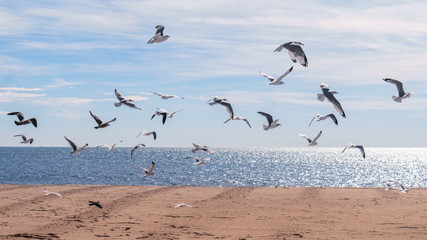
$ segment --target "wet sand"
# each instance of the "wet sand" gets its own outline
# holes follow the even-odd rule
[[[309,239],[427,239],[427,189],[412,189],[406,194],[394,190],[386,191],[382,188],[310,188],[224,187],[104,186],[72,185],[0,185],[0,239],[150,239]],[[53,195],[44,196],[43,189],[62,194],[63,198]],[[88,200],[99,201],[103,209],[88,205]],[[174,207],[181,202],[192,206]]]

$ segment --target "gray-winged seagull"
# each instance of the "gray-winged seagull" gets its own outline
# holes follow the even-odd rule
[[[143,130],[145,131],[141,131],[136,138],[137,138],[141,135],[144,136],[148,136],[152,135],[155,141],[157,137],[157,133],[154,131],[150,131],[150,132]]]
[[[392,96],[392,99],[396,102],[402,102],[403,99],[408,98],[414,94],[413,92],[406,92],[404,91],[402,82],[399,81],[394,79],[388,78],[384,78],[383,80],[389,83],[393,84],[397,87],[398,93],[400,95],[396,96]]]
[[[222,105],[227,111],[231,118],[235,117],[234,116],[234,113],[231,105],[228,101],[227,99],[218,97],[219,96],[215,96],[207,102],[207,103],[211,106],[218,104]],[[210,102],[211,101],[213,102]]]
[[[347,149],[354,148],[359,149],[364,159],[365,157],[365,151],[363,146],[361,145],[351,144],[351,143],[347,145],[342,151],[342,153]]]
[[[206,146],[200,145],[202,144],[192,143],[195,148],[191,150],[194,154],[197,151],[204,151],[212,154],[214,152],[211,150]]]
[[[115,89],[115,94],[117,98],[120,101],[117,103],[115,103],[113,104],[117,107],[119,107],[123,104],[129,107],[134,108],[139,110],[143,110],[135,104],[132,102],[135,102],[131,99],[127,99],[122,95]]]
[[[146,173],[144,176],[144,177],[148,177],[154,175],[154,172],[153,172],[155,165],[154,161],[152,161],[150,169],[148,170],[140,166],[137,166],[138,168]]]
[[[308,66],[308,61],[306,56],[302,48],[300,47],[305,44],[302,44],[301,42],[291,41],[293,42],[288,42],[279,46],[279,47],[274,50],[274,52],[279,52],[284,48],[286,48],[291,59],[294,63],[297,61],[303,66],[306,67]]]
[[[239,116],[234,116],[232,119],[231,117],[224,122],[225,123],[226,123],[231,120],[241,120],[245,121],[250,128],[251,128],[251,126],[249,122],[246,118]]]
[[[154,28],[156,28],[156,32],[154,36],[147,42],[147,44],[158,43],[165,41],[171,36],[168,35],[164,35],[163,32],[165,28],[165,27],[161,25],[158,25]]]
[[[312,139],[309,137],[305,135],[298,133],[298,135],[299,135],[307,140],[309,144],[307,145],[310,146],[314,146],[318,144],[317,141],[321,135],[322,133],[322,131],[320,131],[317,136],[313,139]]]
[[[313,118],[310,122],[308,126],[311,126],[311,124],[313,121],[314,120],[319,121],[324,120],[328,118],[331,118],[336,125],[338,125],[338,121],[334,114],[330,113],[332,114],[322,115],[318,114],[314,117]]]
[[[334,94],[337,94],[337,92],[329,90],[329,86],[327,84],[323,83],[320,84],[321,91],[322,89],[323,94],[318,94],[317,96],[318,100],[323,102],[325,98],[327,99],[338,113],[345,118],[346,117],[342,107],[340,103],[338,101],[334,96]]]
[[[32,144],[34,140],[34,138],[29,138],[29,139],[24,135],[20,134],[18,135],[14,135],[14,137],[21,137],[23,141],[22,141],[19,143],[25,144],[27,143]]]
[[[266,79],[270,80],[269,86],[270,85],[280,85],[285,83],[281,80],[286,76],[293,70],[293,66],[289,69],[283,74],[276,79],[273,77],[264,73],[263,74],[260,70],[259,72],[262,76],[268,78]]]
[[[85,150],[85,149],[88,145],[87,143],[81,147],[77,147],[74,142],[69,139],[65,136],[64,137],[68,142],[72,148],[74,150],[68,153],[72,154],[76,154],[84,150]]]
[[[117,120],[115,119],[117,118],[114,118],[111,120],[107,122],[104,122],[97,116],[90,111],[89,110],[90,115],[91,115],[98,125],[98,126],[93,127],[96,129],[103,128],[104,128],[111,125],[108,124]]]
[[[14,121],[14,122],[17,126],[21,125],[25,125],[31,123],[35,127],[37,127],[37,122],[36,118],[25,119],[23,113],[19,112],[9,112],[11,113],[7,113],[7,115],[16,115],[18,117],[19,121]]]
[[[259,114],[265,117],[266,117],[267,121],[268,121],[268,125],[263,124],[263,129],[267,131],[267,130],[275,128],[282,125],[278,123],[279,118],[273,121],[273,117],[271,115],[264,112],[256,112]]]

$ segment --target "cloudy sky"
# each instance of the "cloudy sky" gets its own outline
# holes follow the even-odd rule
[[[215,147],[305,147],[308,143],[296,133],[314,136],[323,131],[318,147],[341,147],[351,142],[371,147],[425,147],[427,112],[427,22],[425,1],[206,1],[187,0],[179,1],[137,0],[99,1],[70,0],[54,1],[28,1],[3,1],[0,5],[0,124],[1,131],[0,146],[22,146],[14,134],[24,134],[35,139],[34,146],[68,146],[64,135],[81,145],[87,142],[91,146],[114,143],[124,139],[120,146],[131,146],[142,142],[148,146],[171,147],[191,147],[192,142]],[[307,125],[315,114],[336,113],[329,103],[316,100],[320,82],[328,84],[337,94],[348,118],[338,117],[339,127],[328,120]],[[307,68],[291,61],[286,51],[272,52],[281,44],[293,40],[302,42],[309,63]],[[229,116],[222,106],[210,106],[205,102],[214,95],[229,99],[236,115],[246,117],[252,125],[252,130],[243,121],[232,121],[222,124]],[[397,94],[396,87],[381,80],[387,77],[401,80],[406,90],[416,94],[400,103],[393,102],[391,96]],[[21,111],[27,118],[36,117],[39,123],[38,129],[31,126],[14,126],[15,117],[5,114],[13,111]],[[295,70],[285,78],[286,85],[270,86],[258,71],[277,77],[293,66]],[[123,106],[118,108],[113,105],[116,101],[114,89],[135,101],[142,111]],[[171,36],[166,42],[149,45],[145,43],[154,35],[157,24],[165,25],[164,33]],[[170,112],[185,109],[162,125],[160,118],[150,119],[156,108],[164,108]],[[257,111],[269,112],[283,126],[267,131],[261,127],[266,121]],[[89,109],[105,121],[117,117],[117,121],[104,129],[93,129],[96,124],[89,114]],[[158,138],[155,142],[151,137],[135,138],[141,130],[158,131]],[[185,99],[161,100],[149,91],[181,96]]]

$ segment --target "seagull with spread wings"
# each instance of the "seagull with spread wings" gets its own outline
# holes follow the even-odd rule
[[[154,161],[152,161],[150,169],[148,171],[147,169],[140,166],[137,166],[138,168],[146,173],[144,176],[144,177],[148,177],[154,175],[154,172],[153,171],[155,167],[155,165]]]
[[[84,150],[85,150],[85,149],[88,145],[88,144],[87,142],[84,146],[80,147],[77,147],[76,144],[65,136],[64,137],[70,145],[72,148],[74,150],[68,153],[72,154],[76,154]]]
[[[136,138],[137,138],[142,135],[143,136],[148,136],[152,135],[155,141],[157,137],[157,135],[156,131],[150,131],[150,132],[143,130],[145,131],[141,131]]]
[[[320,131],[317,136],[313,139],[312,139],[309,137],[305,135],[298,133],[298,135],[299,135],[307,140],[309,144],[307,145],[310,146],[314,146],[318,144],[317,141],[321,135],[322,133],[322,131]]]
[[[23,141],[22,141],[19,143],[25,144],[27,143],[32,144],[34,140],[34,138],[28,138],[24,135],[20,134],[18,135],[14,135],[14,137],[21,137]]]
[[[314,120],[319,121],[324,120],[328,118],[331,118],[333,122],[337,125],[338,125],[338,121],[335,115],[331,113],[332,114],[322,115],[318,114],[314,117],[313,117],[308,126],[311,126],[311,124]]]
[[[268,125],[263,124],[263,129],[267,131],[267,130],[275,128],[282,125],[278,123],[279,118],[273,121],[273,117],[271,115],[264,112],[256,112],[259,114],[265,117],[266,117],[268,124]]]
[[[330,91],[328,84],[322,83],[320,85],[321,91],[322,89],[323,94],[317,94],[317,96],[318,100],[323,102],[325,98],[327,99],[338,113],[345,118],[346,116],[342,107],[340,103],[335,97],[334,95],[339,93],[335,92],[337,91]]]
[[[128,99],[126,98],[122,95],[115,89],[115,94],[117,98],[119,101],[118,103],[114,103],[114,104],[116,107],[120,107],[123,104],[129,107],[134,108],[139,110],[143,110],[135,104],[132,102],[135,102],[131,99]]]
[[[107,122],[104,122],[97,116],[90,111],[89,112],[90,114],[97,123],[99,125],[94,127],[95,129],[104,128],[111,125],[108,124],[117,120],[115,119],[117,118],[114,118],[111,120]]]
[[[295,63],[298,61],[302,66],[307,67],[308,65],[308,61],[306,56],[301,46],[305,45],[304,44],[300,42],[292,41],[290,42],[288,42],[281,45],[274,50],[274,52],[279,52],[284,48],[288,50],[288,53],[292,61]]]
[[[351,143],[347,145],[342,151],[342,153],[347,149],[354,148],[359,149],[359,150],[361,153],[364,159],[365,157],[365,151],[363,146],[361,145],[351,144]]]
[[[222,105],[226,109],[232,119],[234,116],[234,114],[233,109],[231,105],[228,101],[227,99],[218,97],[219,96],[212,97],[214,98],[209,99],[207,103],[211,106],[218,104]]]
[[[392,96],[392,99],[396,102],[402,102],[403,99],[411,97],[414,93],[412,92],[405,92],[404,88],[403,90],[403,86],[402,82],[399,81],[394,79],[388,78],[386,78],[382,79],[386,82],[390,83],[395,85],[398,91],[399,96]]]
[[[21,125],[25,125],[30,123],[35,127],[37,128],[37,122],[36,118],[32,118],[26,119],[25,118],[23,114],[24,113],[18,112],[9,112],[11,113],[7,113],[7,115],[16,115],[18,117],[19,121],[14,121],[14,122],[17,126]]]
[[[245,121],[250,128],[251,128],[251,126],[248,120],[248,119],[245,118],[240,116],[234,116],[232,119],[231,117],[224,122],[225,123],[226,123],[231,120],[241,120]]]
[[[165,28],[163,25],[158,25],[154,28],[156,28],[156,32],[154,36],[147,42],[147,44],[158,43],[165,41],[171,36],[167,35],[164,35],[163,32]]]
[[[285,83],[281,80],[286,76],[293,70],[293,66],[289,69],[283,74],[276,79],[273,77],[264,73],[263,74],[260,70],[259,72],[261,75],[269,80],[270,80],[269,86],[270,85],[281,85]]]

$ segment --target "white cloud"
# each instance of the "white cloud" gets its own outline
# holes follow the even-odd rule
[[[52,83],[44,86],[46,88],[54,88],[67,87],[71,87],[75,85],[77,85],[86,84],[82,82],[68,82],[61,78],[55,78]]]

